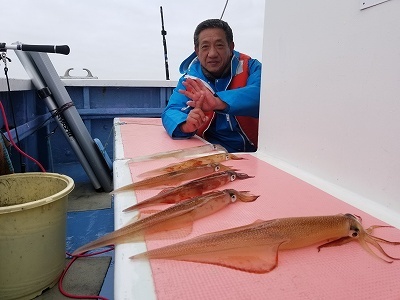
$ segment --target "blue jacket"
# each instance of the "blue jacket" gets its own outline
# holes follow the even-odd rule
[[[249,76],[245,87],[232,90],[227,89],[239,65],[239,52],[233,51],[233,56],[231,62],[231,74],[227,77],[211,81],[204,76],[200,63],[194,53],[181,64],[180,71],[185,74],[180,78],[177,86],[174,90],[162,115],[162,122],[168,134],[173,138],[191,138],[196,133],[183,133],[178,126],[186,120],[189,109],[182,111],[182,108],[186,107],[186,102],[190,99],[177,91],[185,88],[182,83],[188,76],[202,79],[214,93],[227,104],[227,108],[223,111],[216,111],[216,115],[215,119],[207,130],[205,138],[211,143],[219,144],[223,146],[230,152],[251,152],[256,150],[255,146],[248,140],[239,127],[234,116],[248,116],[258,118],[259,112],[261,73],[261,63],[255,59],[249,59]]]

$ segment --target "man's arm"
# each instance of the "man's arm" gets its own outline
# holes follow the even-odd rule
[[[246,86],[241,88],[236,89],[217,92],[219,98],[220,98],[226,103],[228,107],[226,112],[236,115],[241,116],[248,116],[258,118],[259,112],[260,95],[261,77],[261,63],[257,60],[253,59],[249,61],[249,75]]]
[[[182,84],[183,80],[180,80],[169,100],[168,104],[161,117],[164,126],[168,134],[173,138],[190,138],[195,134],[197,129],[203,125],[208,119],[201,108],[201,104],[203,103],[204,95],[198,94],[196,105],[192,108],[187,106],[188,99],[187,96],[179,92],[181,90],[186,87]]]
[[[191,107],[195,107],[198,100],[202,94],[204,96],[204,100],[201,107],[203,111],[222,111],[226,113],[230,113],[235,115],[256,117],[257,118],[259,114],[260,91],[261,79],[261,63],[254,59],[249,61],[249,76],[245,87],[214,93],[199,80],[188,78],[182,83],[185,88],[178,91],[190,99],[186,104]]]

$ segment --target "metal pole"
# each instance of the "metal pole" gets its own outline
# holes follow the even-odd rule
[[[161,34],[163,37],[164,56],[165,65],[166,79],[167,80],[169,80],[169,72],[168,61],[167,50],[166,37],[167,33],[164,29],[164,25],[163,12],[162,6],[160,6],[161,22],[162,27]]]

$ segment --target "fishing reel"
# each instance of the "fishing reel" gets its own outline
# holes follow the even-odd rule
[[[11,62],[11,59],[10,58],[6,56],[6,51],[2,51],[4,52],[1,52],[0,56],[2,61],[3,61],[4,65],[4,72],[7,74],[8,71],[7,62]]]
[[[0,52],[6,52],[7,48],[6,50],[6,43],[0,43]]]
[[[7,58],[7,52],[6,43],[0,43],[0,57],[1,61],[3,61],[5,68],[5,70],[9,69],[7,67],[7,62],[11,62],[11,60],[8,56]]]

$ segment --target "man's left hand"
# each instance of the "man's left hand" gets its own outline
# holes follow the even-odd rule
[[[228,105],[218,97],[213,94],[200,80],[196,80],[191,78],[187,78],[183,83],[186,89],[187,90],[180,90],[178,91],[186,96],[190,99],[186,104],[191,107],[196,107],[196,102],[200,99],[202,95],[204,95],[203,99],[204,99],[202,103],[200,108],[204,111],[224,110]]]

